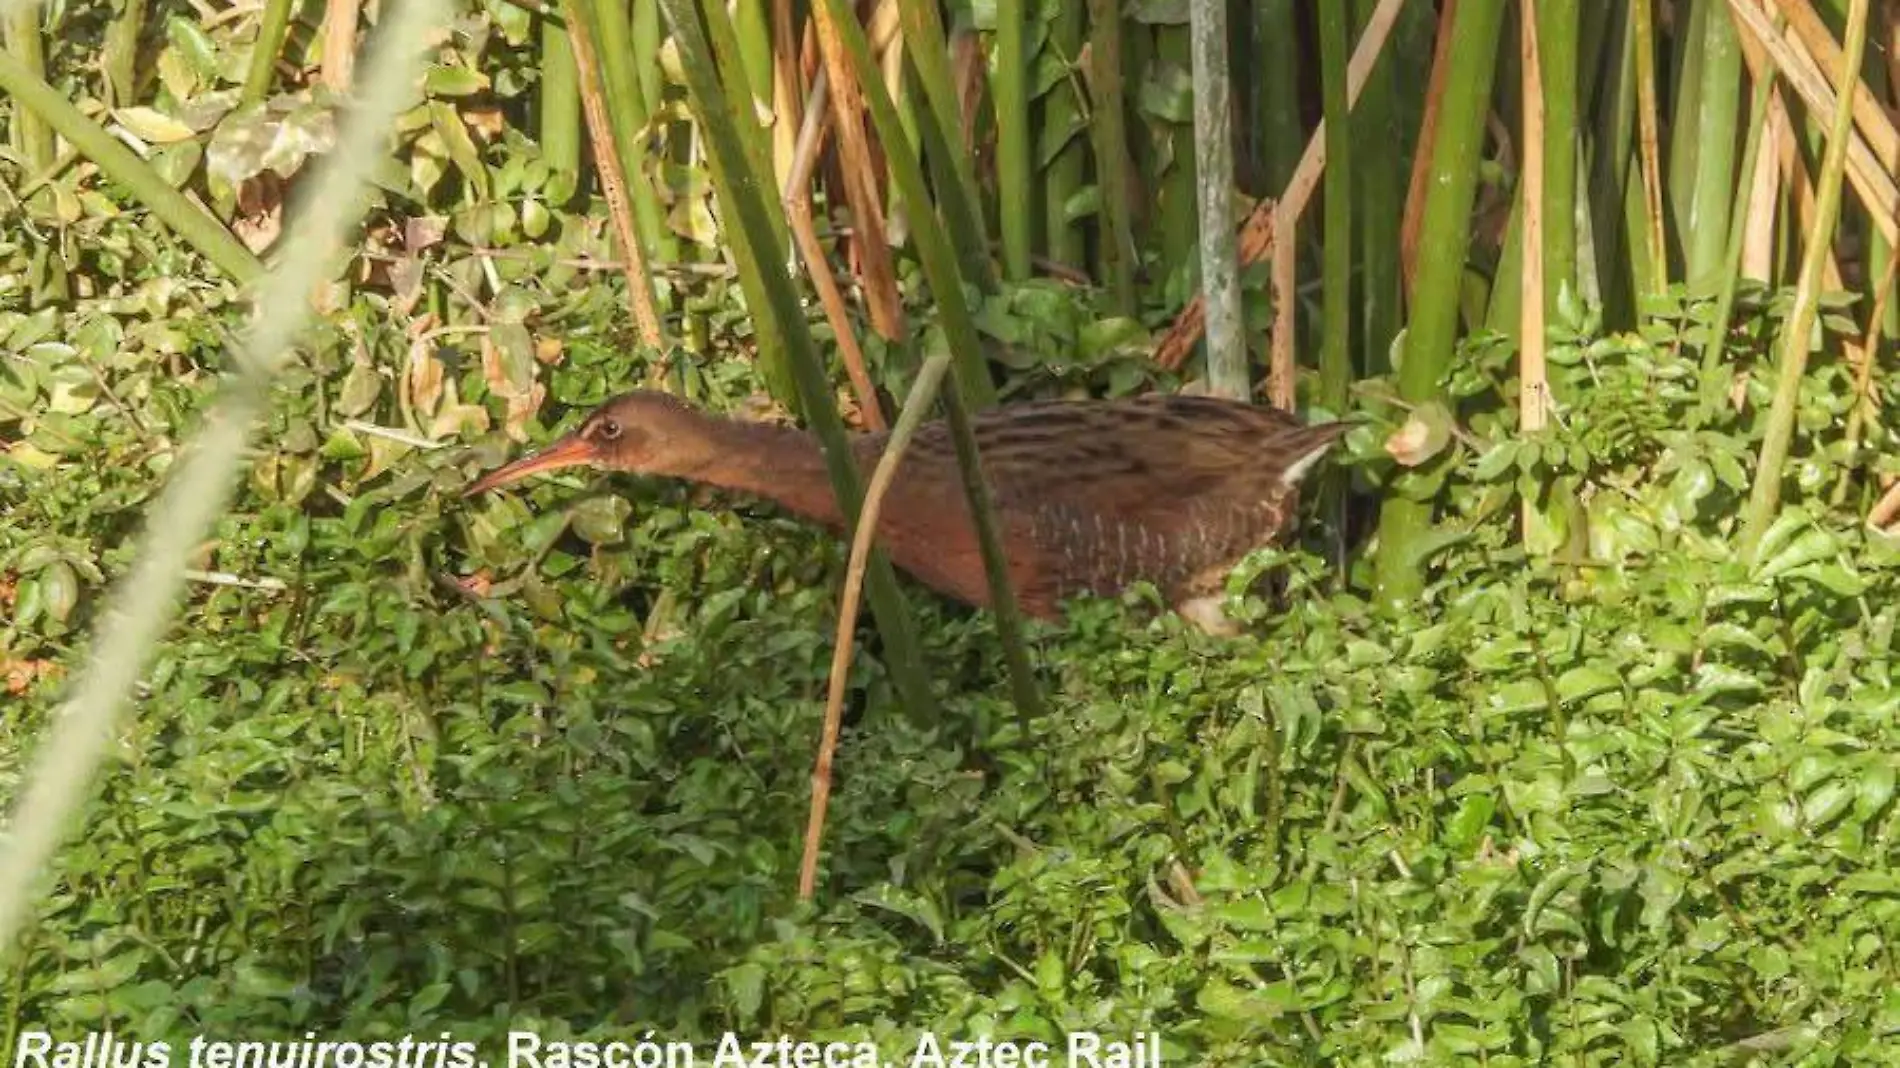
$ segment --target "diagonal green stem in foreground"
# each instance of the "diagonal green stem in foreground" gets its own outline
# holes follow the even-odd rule
[[[382,156],[382,143],[417,74],[419,53],[430,29],[447,21],[442,0],[409,0],[390,11],[379,48],[363,81],[359,103],[314,182],[316,187],[285,241],[282,258],[263,282],[254,319],[234,364],[235,371],[160,493],[132,569],[116,589],[101,621],[91,658],[75,681],[72,697],[40,746],[8,827],[10,834],[0,854],[0,958],[19,944],[16,935],[29,917],[37,881],[83,802],[125,700],[174,614],[190,556],[234,492],[234,480],[254,425],[267,406],[270,383],[288,348],[311,316],[310,292],[333,268],[339,246],[363,214],[365,181]]]

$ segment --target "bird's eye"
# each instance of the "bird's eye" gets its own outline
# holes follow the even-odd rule
[[[597,433],[602,439],[611,441],[620,437],[622,429],[617,421],[610,419],[605,419],[599,425]]]

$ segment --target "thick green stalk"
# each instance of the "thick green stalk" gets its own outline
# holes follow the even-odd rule
[[[842,421],[830,401],[829,381],[802,314],[797,294],[785,270],[786,256],[776,240],[770,212],[729,111],[696,5],[690,0],[658,0],[672,28],[688,88],[713,157],[718,159],[734,212],[730,217],[764,256],[741,258],[741,279],[749,297],[758,297],[755,307],[770,306],[784,342],[808,422],[819,439],[840,509],[854,524],[862,503],[862,487]],[[886,649],[893,681],[906,708],[919,722],[936,722],[937,706],[928,683],[912,619],[887,558],[880,552],[872,556],[867,575],[868,594]]]
[[[78,110],[66,97],[35,77],[10,53],[0,50],[0,91],[15,99],[20,111],[29,112],[47,123],[110,178],[124,186],[159,219],[234,280],[246,284],[262,273],[261,263],[223,225],[160,177],[151,166]]]
[[[658,107],[663,100],[666,82],[659,60],[664,35],[657,0],[633,0],[631,22],[634,68],[640,87],[642,99],[648,102],[650,107]]]
[[[123,5],[106,27],[102,59],[107,82],[111,90],[111,100],[114,107],[124,107],[135,103],[139,41],[144,27],[148,0],[122,0]]]
[[[774,64],[771,43],[771,21],[764,0],[737,0],[733,21],[750,95],[746,105],[762,104],[768,111],[773,104],[773,88]]]
[[[1405,188],[1409,167],[1409,141],[1395,114],[1398,53],[1372,67],[1350,119],[1353,139],[1382,148],[1378,166],[1353,166],[1353,182],[1357,196],[1352,227],[1360,253],[1359,328],[1355,339],[1360,373],[1370,375],[1388,371],[1390,345],[1401,327],[1403,308],[1402,278],[1397,250],[1400,246]],[[1358,0],[1355,25],[1362,31],[1378,0]],[[1400,46],[1396,38],[1387,47]]]
[[[1044,253],[1054,261],[1070,266],[1084,266],[1085,242],[1081,224],[1069,216],[1067,207],[1072,197],[1082,188],[1086,156],[1082,113],[1074,81],[1064,78],[1044,96],[1040,135],[1044,143],[1040,156],[1045,161],[1043,207],[1045,222]],[[1056,13],[1047,47],[1055,50],[1058,58],[1065,66],[1079,59],[1083,43],[1082,0],[1063,0]]]
[[[1799,280],[1793,303],[1779,338],[1781,350],[1777,379],[1751,492],[1743,519],[1740,547],[1744,558],[1751,558],[1778,511],[1783,470],[1791,445],[1799,401],[1799,393],[1809,354],[1811,332],[1818,310],[1823,268],[1830,251],[1841,204],[1841,187],[1852,122],[1853,92],[1839,92],[1817,185],[1814,226],[1806,236]],[[1852,0],[1848,16],[1839,85],[1855,85],[1867,37],[1868,0]]]
[[[37,3],[22,3],[6,11],[4,18],[5,44],[11,59],[21,67],[23,74],[42,83],[46,81],[44,46],[41,30],[41,9]],[[48,122],[30,108],[18,108],[12,117],[13,144],[29,170],[36,175],[44,173],[54,166],[57,152],[54,131]]]
[[[549,13],[541,15],[541,82],[538,96],[537,135],[543,158],[552,173],[564,179],[555,185],[557,203],[563,205],[579,189],[583,139],[579,76],[567,28]]]
[[[1299,93],[1300,52],[1295,0],[1256,0],[1252,6],[1252,53],[1258,58],[1251,75],[1251,129],[1254,152],[1253,164],[1263,183],[1263,194],[1277,198],[1286,186],[1303,151],[1306,138],[1301,123]],[[1321,11],[1332,5],[1326,0],[1321,0]]]
[[[1699,91],[1694,115],[1677,114],[1677,122],[1690,125],[1695,144],[1693,180],[1689,210],[1682,229],[1686,279],[1692,292],[1712,292],[1716,287],[1724,260],[1726,227],[1735,186],[1737,126],[1740,120],[1740,105],[1742,56],[1736,30],[1724,0],[1700,0],[1710,8],[1703,26]]]
[[[1491,92],[1504,13],[1504,0],[1459,0],[1448,61],[1459,76],[1448,80],[1441,106],[1420,233],[1417,276],[1403,364],[1399,374],[1399,395],[1413,405],[1441,399],[1455,350],[1459,319],[1459,292],[1469,245],[1470,217],[1476,189],[1486,109]],[[1376,573],[1379,596],[1391,602],[1416,597],[1424,587],[1423,551],[1432,520],[1432,503],[1390,493],[1382,505]]]
[[[985,479],[968,408],[992,404],[995,393],[983,364],[981,344],[965,296],[953,252],[930,202],[914,147],[906,139],[895,107],[880,77],[861,26],[844,0],[820,0],[828,5],[831,17],[859,78],[878,135],[886,147],[887,164],[898,192],[916,208],[912,218],[913,236],[930,290],[937,303],[940,322],[956,363],[952,388],[944,392],[946,411],[966,496],[977,533],[999,637],[1005,652],[1015,703],[1026,721],[1039,713],[1041,705],[1022,632],[1020,614],[1010,582],[1000,526]]]
[[[1101,191],[1099,252],[1104,276],[1119,314],[1131,317],[1138,312],[1135,278],[1137,252],[1129,219],[1130,199],[1128,178],[1130,169],[1123,84],[1120,9],[1116,0],[1089,0],[1091,13],[1089,83],[1092,97],[1091,130],[1096,169],[1096,180]]]
[[[1242,325],[1234,213],[1232,201],[1233,172],[1226,0],[1189,0],[1193,91],[1193,140],[1197,179],[1195,188],[1201,288],[1204,297],[1208,382],[1213,394],[1243,401],[1252,393],[1247,351]],[[1339,9],[1343,20],[1343,0],[1326,6]]]
[[[1333,413],[1344,411],[1353,376],[1352,342],[1352,209],[1354,116],[1350,112],[1347,88],[1350,13],[1343,3],[1323,2],[1317,11],[1326,156],[1323,192],[1323,282],[1321,318],[1320,403]]]
[[[997,130],[996,152],[999,218],[1005,277],[1012,281],[1026,280],[1031,274],[1033,179],[1027,82],[1029,74],[1026,54],[1027,12],[1024,0],[996,0],[995,52],[991,74],[991,91]]]
[[[1580,22],[1578,0],[1539,0],[1536,6],[1538,52],[1544,97],[1543,258],[1546,309],[1555,309],[1558,294],[1568,284],[1574,293],[1577,265],[1577,134],[1579,118],[1578,53]]]
[[[273,82],[275,65],[286,39],[294,0],[265,0],[257,38],[251,55],[246,77],[240,93],[241,104],[247,106],[262,103],[269,95]]]
[[[35,176],[49,176],[60,167],[54,129],[27,108],[15,108],[11,122],[14,146],[27,170]],[[28,1],[13,8],[4,15],[5,45],[36,79],[45,80],[45,60],[40,5]],[[47,302],[60,303],[68,299],[70,292],[66,263],[55,246],[47,245],[32,260],[26,271],[33,303]]]
[[[1591,179],[1583,186],[1590,205],[1590,229],[1594,237],[1589,251],[1598,278],[1605,322],[1620,327],[1633,324],[1639,255],[1630,252],[1639,233],[1641,198],[1637,176],[1635,59],[1633,49],[1633,13],[1626,10],[1612,13],[1601,50],[1605,69],[1599,79],[1603,84],[1591,117],[1588,171]]]
[[[627,6],[617,0],[590,0],[591,19],[597,39],[603,92],[615,134],[616,149],[633,207],[637,231],[642,245],[657,262],[675,262],[678,258],[678,240],[666,224],[665,212],[644,164],[645,156],[641,134],[651,116],[651,104],[644,94],[634,59],[637,53]]]

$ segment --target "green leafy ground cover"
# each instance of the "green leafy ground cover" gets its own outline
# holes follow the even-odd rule
[[[465,505],[458,489],[513,446],[472,426],[427,450],[347,428],[345,416],[402,423],[390,373],[352,371],[351,346],[378,361],[404,341],[360,299],[283,390],[239,508],[222,523],[204,569],[284,588],[200,583],[153,669],[81,833],[62,855],[56,888],[5,975],[3,1028],[114,1029],[132,1036],[497,1036],[514,1026],[575,1035],[864,1037],[906,1055],[918,1031],[1053,1038],[1068,1030],[1160,1031],[1169,1063],[1872,1063],[1891,1058],[1900,1024],[1900,875],[1893,871],[1896,769],[1892,644],[1900,555],[1839,511],[1789,509],[1755,567],[1732,559],[1725,526],[1745,488],[1752,422],[1693,389],[1687,353],[1665,336],[1596,338],[1583,322],[1553,352],[1565,423],[1529,448],[1511,437],[1507,348],[1481,339],[1466,351],[1463,424],[1436,464],[1399,478],[1368,428],[1355,443],[1359,483],[1438,495],[1448,507],[1432,592],[1399,609],[1372,606],[1306,551],[1262,554],[1233,581],[1247,637],[1223,642],[1188,632],[1144,595],[1078,606],[1069,627],[1037,632],[1050,715],[1023,725],[1009,708],[989,620],[916,595],[947,717],[927,730],[897,712],[873,649],[859,653],[818,908],[792,895],[829,649],[840,548],[761,505],[726,510],[681,487],[580,475]],[[144,505],[207,395],[220,289],[139,269],[117,294],[62,318],[8,313],[4,390],[25,439],[0,466],[0,567],[9,601],[0,647],[17,676],[0,723],[0,799],[10,799]],[[642,369],[609,338],[571,327],[544,415],[564,421]],[[1518,547],[1513,484],[1590,506],[1548,561]],[[741,363],[698,364],[691,390],[729,405],[751,388]],[[449,356],[461,403],[504,418],[479,361]],[[585,323],[612,299],[577,287],[544,321]],[[1817,385],[1807,426],[1832,425],[1831,392]],[[1273,598],[1247,587],[1265,569],[1282,576]],[[493,586],[477,597],[452,582],[479,573]]]

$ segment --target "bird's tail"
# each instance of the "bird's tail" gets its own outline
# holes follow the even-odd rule
[[[1358,421],[1349,419],[1302,427],[1284,436],[1275,446],[1281,460],[1281,482],[1288,488],[1295,488],[1300,482],[1339,439],[1345,435]]]

